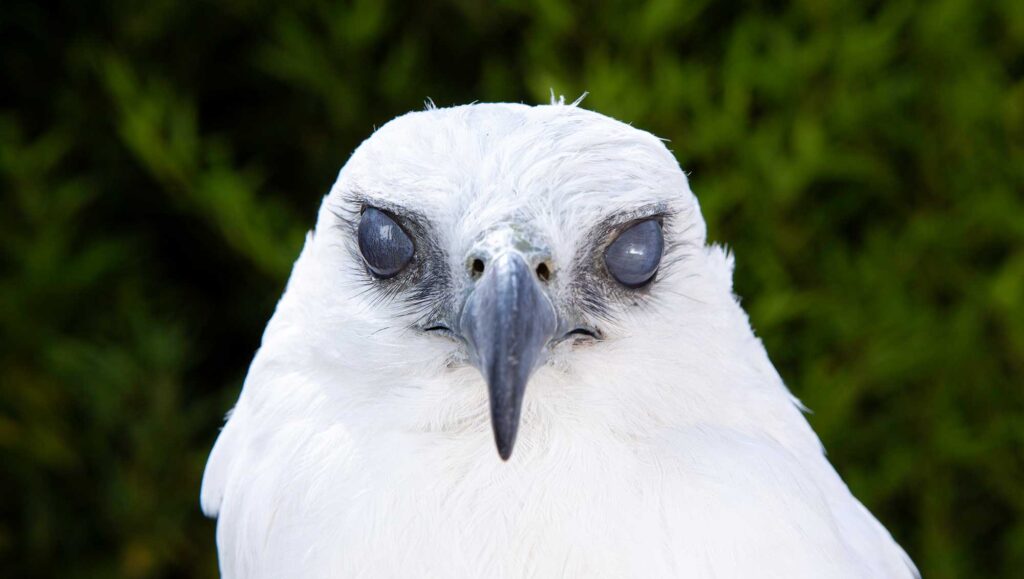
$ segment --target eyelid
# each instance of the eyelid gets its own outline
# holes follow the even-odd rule
[[[363,215],[369,209],[373,209],[386,215],[400,225],[402,220],[401,213],[397,213],[387,206],[382,204],[362,203],[360,207],[359,215]]]
[[[632,224],[651,219],[657,219],[662,220],[673,213],[669,206],[663,202],[654,202],[627,209],[620,209],[608,215],[603,222],[613,227],[627,227]]]
[[[346,192],[341,195],[341,206],[346,208],[348,212],[361,216],[367,208],[373,208],[386,214],[400,224],[408,233],[410,225],[426,224],[430,222],[418,211],[389,201],[365,192],[362,188],[357,187]]]
[[[415,220],[409,219],[403,211],[396,211],[390,207],[377,205],[364,204],[361,210],[361,214],[368,209],[374,209],[382,213],[387,216],[397,224],[409,237],[414,237],[410,229],[410,225],[416,224]]]
[[[664,218],[665,214],[662,212],[639,216],[619,224],[616,228],[619,232],[624,231],[638,224],[649,221],[654,221],[664,228]]]
[[[413,209],[382,200],[363,195],[349,197],[352,202],[358,203],[360,214],[367,208],[372,208],[384,213],[394,220],[410,237],[426,236],[432,229],[431,221],[423,214]]]
[[[671,216],[668,211],[662,209],[654,213],[641,212],[642,209],[637,211],[638,215],[631,216],[628,214],[624,215],[620,214],[611,218],[607,221],[598,244],[598,249],[603,253],[622,233],[639,224],[648,221],[656,221],[661,228],[663,235],[667,236],[666,227],[666,219]]]

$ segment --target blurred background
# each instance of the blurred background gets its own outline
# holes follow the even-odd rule
[[[571,100],[589,90],[583,105],[667,138],[702,204],[711,239],[729,245],[737,255],[736,289],[787,384],[814,412],[808,416],[839,472],[930,578],[1018,577],[1024,561],[1024,3],[1019,0],[761,1],[743,3],[656,0],[571,3],[563,0],[329,1],[192,0],[35,2],[8,0],[0,7],[0,506],[0,577],[215,577],[214,525],[198,510],[199,477],[223,416],[231,406],[321,198],[354,147],[381,124],[432,99],[440,106],[479,101],[548,102],[551,90]]]

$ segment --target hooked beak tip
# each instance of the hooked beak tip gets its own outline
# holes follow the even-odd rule
[[[498,444],[498,453],[502,461],[506,462],[510,459],[513,449],[513,445],[504,445]]]

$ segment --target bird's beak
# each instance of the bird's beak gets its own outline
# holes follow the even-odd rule
[[[523,256],[515,251],[507,251],[492,259],[465,303],[460,319],[460,331],[468,343],[471,362],[480,370],[488,384],[492,426],[499,455],[505,461],[510,457],[516,438],[526,383],[541,359],[545,347],[556,331],[558,315]]]

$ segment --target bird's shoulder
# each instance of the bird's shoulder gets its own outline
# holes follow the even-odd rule
[[[690,520],[696,514],[707,523],[701,527],[702,541],[711,559],[740,574],[764,569],[764,552],[777,553],[788,576],[814,576],[814,569],[831,568],[836,576],[918,577],[916,569],[903,550],[876,518],[856,499],[823,454],[816,437],[805,440],[780,440],[760,432],[745,432],[726,427],[702,426],[670,429],[655,443],[664,462],[659,468],[674,490],[662,498],[667,512],[675,511],[676,520]],[[747,553],[738,557],[725,557],[726,552]]]

